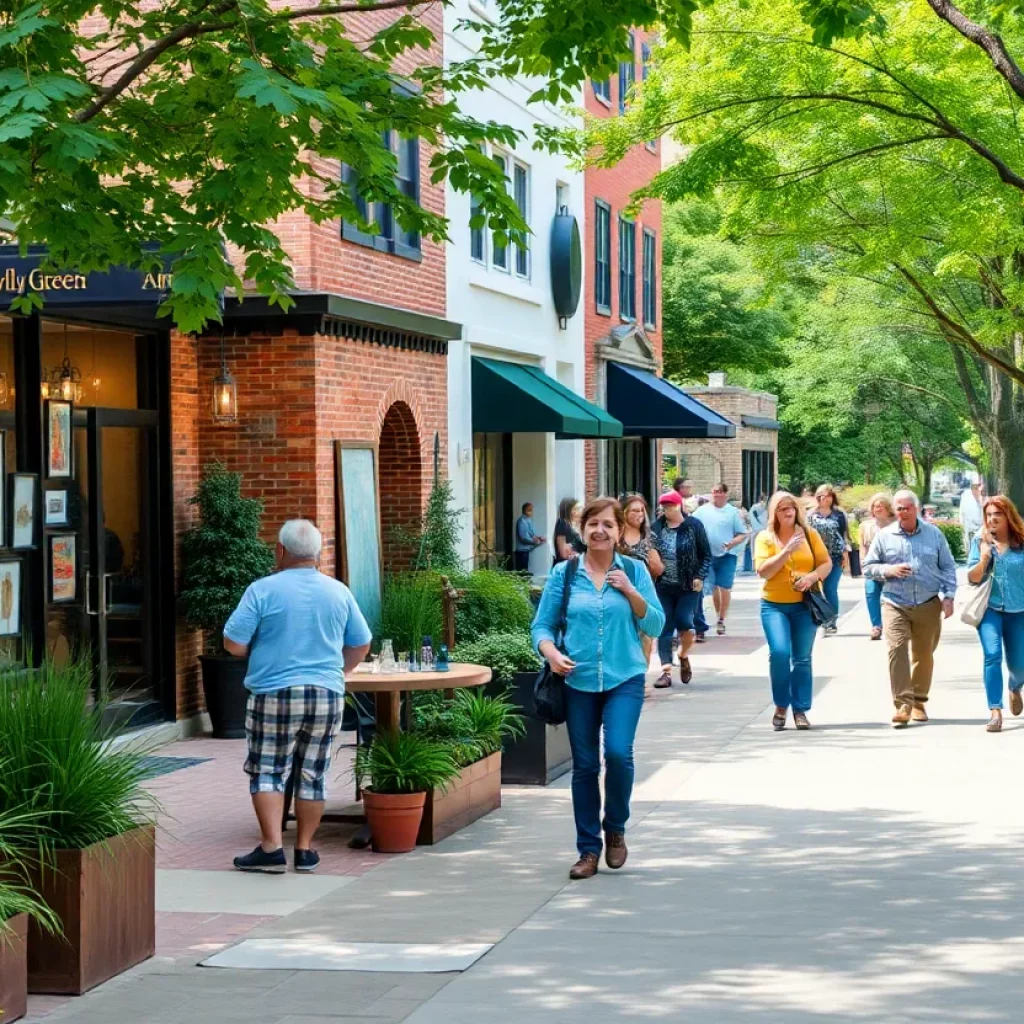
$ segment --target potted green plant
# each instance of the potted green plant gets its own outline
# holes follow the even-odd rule
[[[27,937],[29,920],[33,919],[48,932],[56,932],[59,927],[56,917],[29,885],[27,875],[19,859],[19,852],[32,843],[40,826],[39,815],[0,811],[0,860],[5,866],[0,872],[0,1024],[8,1024],[23,1017],[27,1010],[28,977],[27,956]],[[4,765],[0,762],[0,772],[4,771]]]
[[[0,777],[0,813],[34,815],[38,824],[31,837],[16,844],[17,859],[25,868],[32,889],[53,912],[62,934],[54,934],[37,918],[28,922],[29,992],[79,994],[153,955],[155,947],[155,801],[143,787],[147,768],[142,750],[114,742],[113,728],[105,725],[103,704],[90,704],[93,676],[91,664],[84,659],[26,670],[13,667],[0,668],[0,733],[5,761]]]
[[[223,651],[223,628],[248,586],[274,569],[274,554],[268,545],[260,539],[263,502],[241,496],[241,474],[228,472],[219,462],[207,467],[196,493],[189,501],[199,509],[199,523],[182,537],[181,546],[183,584],[179,600],[188,625],[203,631],[205,652],[200,657],[206,709],[210,715],[214,738],[243,738],[245,734],[245,710],[247,695],[244,684],[248,661],[230,656]]]
[[[459,767],[450,747],[415,732],[377,732],[371,743],[357,750],[354,772],[361,789],[374,851],[388,853],[402,853],[414,850],[428,792],[443,788],[459,774]]]
[[[492,669],[492,682],[486,691],[492,695],[505,692],[513,706],[522,717],[523,728],[520,733],[506,737],[503,746],[501,781],[507,784],[546,785],[571,768],[571,754],[566,726],[548,725],[534,715],[533,688],[540,661],[526,629],[512,631],[489,632],[458,645],[453,653],[453,660],[485,665]]]

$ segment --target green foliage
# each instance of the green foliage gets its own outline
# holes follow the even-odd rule
[[[452,572],[458,570],[461,564],[458,552],[458,544],[464,510],[454,508],[453,484],[447,479],[437,479],[433,485],[425,509],[419,521],[411,526],[395,528],[392,539],[394,543],[413,552],[412,568]]]
[[[358,785],[383,794],[400,794],[444,789],[461,771],[450,747],[418,732],[391,732],[382,730],[376,733],[372,742],[357,749],[354,770]]]
[[[48,661],[35,670],[0,666],[0,734],[4,739],[4,769],[0,774],[0,813],[15,817],[33,815],[35,824],[30,842],[26,841],[22,856],[34,855],[49,863],[55,849],[82,849],[156,820],[156,802],[143,788],[146,772],[143,751],[127,745],[113,745],[114,727],[103,726],[103,705],[90,704],[94,671],[86,658],[58,665]]]
[[[59,920],[29,884],[29,878],[23,858],[25,850],[33,848],[43,825],[39,814],[2,810],[0,814],[0,869],[0,947],[9,937],[6,922],[17,914],[29,914],[44,930],[53,933],[60,930]],[[0,761],[0,774],[5,770],[5,764]]]
[[[461,768],[501,750],[505,739],[522,735],[526,728],[522,716],[507,694],[489,695],[483,692],[461,689],[456,691],[454,698],[450,699],[437,692],[416,693],[413,707],[414,727],[420,734],[449,746]]]
[[[484,665],[492,669],[492,676],[495,681],[509,683],[516,673],[536,671],[540,666],[541,660],[533,648],[529,632],[524,630],[510,631],[501,630],[485,633],[472,640],[460,642],[452,653],[453,661]]]
[[[186,620],[191,627],[219,634],[250,583],[272,572],[274,565],[274,553],[259,537],[263,507],[261,500],[241,497],[241,475],[228,472],[219,462],[207,467],[196,494],[189,502],[199,507],[199,524],[182,536],[181,545],[183,583],[180,599]]]
[[[424,636],[432,636],[435,646],[441,642],[443,631],[442,586],[439,574],[430,572],[391,574],[383,580],[380,623],[374,633],[380,640],[393,639],[395,651],[419,651]]]
[[[459,644],[476,639],[490,632],[498,625],[505,631],[527,630],[532,622],[534,610],[529,598],[530,582],[519,574],[499,570],[477,569],[452,581],[464,594],[456,608],[456,637]]]
[[[967,557],[962,529],[958,523],[938,521],[934,523],[945,536],[954,559],[958,562],[965,562]]]

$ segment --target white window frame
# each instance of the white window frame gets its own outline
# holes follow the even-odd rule
[[[481,259],[472,254],[472,229],[468,225],[470,262],[487,270],[514,277],[521,281],[528,282],[532,279],[532,248],[523,249],[511,239],[506,247],[500,248],[494,245],[494,230],[483,229],[483,254]],[[528,226],[532,225],[532,204],[533,190],[531,165],[515,156],[513,152],[489,146],[482,150],[495,163],[501,162],[510,194],[515,198],[515,175],[517,169],[525,173],[526,192],[522,214]],[[525,252],[526,260],[526,273],[519,271],[519,255]],[[505,260],[504,264],[495,261],[495,251],[504,252]],[[470,216],[474,208],[472,195],[470,201]],[[564,183],[558,182],[558,186],[568,188]]]

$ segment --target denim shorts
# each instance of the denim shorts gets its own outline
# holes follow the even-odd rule
[[[712,558],[712,569],[714,586],[731,591],[734,585],[738,559],[736,555],[729,553]]]

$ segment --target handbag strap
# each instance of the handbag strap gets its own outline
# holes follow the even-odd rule
[[[564,640],[567,627],[567,616],[572,585],[578,568],[578,558],[572,558],[567,561],[563,579],[563,591],[561,601],[559,619],[557,625],[558,640],[556,646],[560,646]]]

